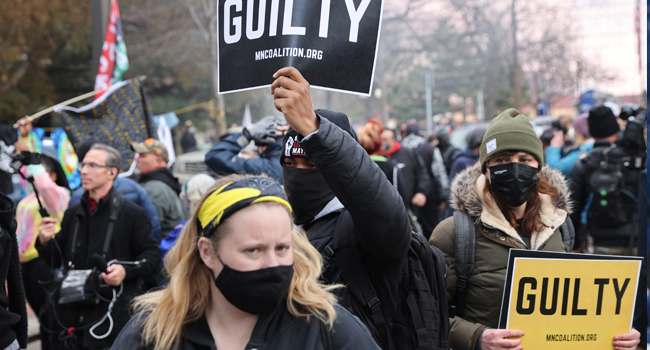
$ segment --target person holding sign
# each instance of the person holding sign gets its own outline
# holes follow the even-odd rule
[[[522,349],[521,338],[525,336],[525,329],[497,329],[500,312],[509,252],[511,248],[541,251],[572,252],[575,237],[568,215],[571,209],[568,187],[562,174],[544,165],[543,146],[527,117],[514,109],[508,109],[495,118],[484,135],[480,148],[480,162],[458,174],[451,187],[451,205],[456,211],[453,218],[446,219],[436,227],[429,242],[443,251],[452,268],[448,280],[448,298],[455,308],[456,316],[451,318],[451,330],[449,340],[449,347],[462,350]],[[613,340],[614,349],[636,349],[641,334],[634,330],[628,333],[617,335]]]

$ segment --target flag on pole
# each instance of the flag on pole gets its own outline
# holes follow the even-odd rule
[[[55,106],[54,110],[58,117],[60,122],[73,145],[76,149],[81,141],[92,137],[101,143],[109,145],[115,148],[120,152],[123,162],[121,170],[127,172],[133,161],[134,153],[131,147],[131,142],[141,142],[149,138],[157,138],[156,126],[153,122],[151,109],[146,100],[146,96],[140,78],[136,78],[114,84],[104,93],[102,97],[83,107],[77,109],[69,106]]]
[[[95,96],[95,100],[101,97],[105,90],[117,82],[122,81],[123,74],[129,67],[129,63],[125,44],[123,39],[120,16],[117,0],[113,0],[110,13],[108,25],[98,68],[95,85],[95,90],[101,90]]]

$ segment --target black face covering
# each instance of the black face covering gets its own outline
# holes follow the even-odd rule
[[[294,222],[299,225],[304,225],[310,223],[319,212],[335,197],[334,193],[326,183],[324,178],[318,169],[309,169],[289,168],[283,165],[283,174],[284,188],[287,194],[287,198],[293,209]]]
[[[236,307],[241,310],[248,313],[258,315],[266,315],[272,313],[286,297],[293,275],[293,265],[285,266],[277,266],[269,268],[244,272],[240,271],[234,270],[222,262],[224,267],[217,278],[214,279],[215,285],[229,302]]]
[[[491,187],[497,198],[510,207],[518,207],[525,203],[531,195],[536,190],[537,182],[537,168],[515,162],[489,167],[490,173]]]

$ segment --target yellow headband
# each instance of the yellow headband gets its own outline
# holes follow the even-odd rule
[[[286,199],[281,187],[278,182],[272,179],[263,177],[255,177],[253,178],[248,178],[226,184],[211,194],[203,203],[198,213],[198,219],[200,226],[201,236],[209,236],[220,223],[235,212],[250,205],[262,202],[275,202],[284,205],[291,212],[292,208]]]

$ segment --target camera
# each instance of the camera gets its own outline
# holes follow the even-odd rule
[[[645,152],[646,146],[644,135],[644,130],[646,126],[647,114],[647,110],[640,106],[633,104],[624,104],[621,109],[620,118],[627,121],[625,129],[623,133],[622,142],[625,146],[632,150],[639,152]]]
[[[12,159],[14,162],[18,162],[23,166],[39,164],[41,164],[41,154],[27,151],[22,151],[22,152],[13,156]]]

